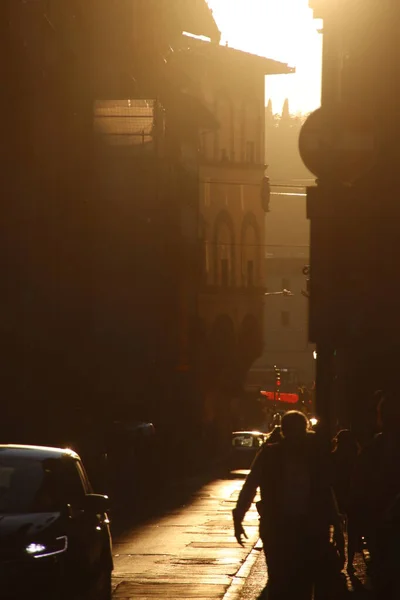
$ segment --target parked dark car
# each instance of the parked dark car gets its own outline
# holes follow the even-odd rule
[[[232,433],[231,442],[231,447],[229,464],[230,470],[250,469],[253,461],[259,450],[266,440],[267,436],[266,434],[258,431],[237,431]]]
[[[0,445],[0,598],[35,598],[57,600],[65,600],[93,598],[107,600],[111,599],[111,577],[113,565],[108,515],[108,497],[94,494],[80,458],[74,451],[45,447],[10,445]]]

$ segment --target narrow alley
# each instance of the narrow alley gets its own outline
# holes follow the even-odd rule
[[[243,482],[243,476],[239,478],[214,480],[198,490],[185,505],[134,529],[124,532],[114,543],[114,598],[119,600],[156,598],[173,599],[185,598],[234,600],[239,598],[245,579],[259,554],[254,548],[258,540],[258,519],[255,507],[250,510],[244,524],[249,538],[242,549],[234,539],[231,513]]]

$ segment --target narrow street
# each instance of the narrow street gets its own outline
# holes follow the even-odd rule
[[[133,529],[127,531],[114,540],[114,599],[144,600],[150,598],[177,599],[182,598],[235,600],[240,597],[240,591],[253,561],[253,554],[242,569],[258,540],[258,516],[254,506],[248,513],[244,525],[249,538],[243,549],[238,545],[233,535],[231,513],[242,485],[245,472],[241,472],[241,477],[214,480],[193,493],[189,501],[184,505]]]

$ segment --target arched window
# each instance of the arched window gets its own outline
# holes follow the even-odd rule
[[[248,99],[244,101],[242,109],[242,161],[249,163],[255,163],[259,164],[261,162],[260,147],[261,134],[260,127],[260,107],[258,102],[252,99]]]
[[[224,222],[220,227],[217,241],[218,247],[217,246],[218,258],[218,282],[224,287],[231,285],[232,265],[232,259],[231,255],[232,251],[231,245],[232,243],[230,229]]]
[[[207,233],[207,226],[204,217],[200,216],[199,221],[199,267],[202,280],[204,284],[208,284],[209,275],[210,269],[210,256],[209,258],[210,247],[208,238]]]
[[[234,241],[234,233],[232,221],[228,213],[224,211],[218,215],[215,223],[214,238],[215,249],[214,274],[214,280],[216,285],[220,285],[226,287],[234,285],[235,274],[234,255],[235,250]]]
[[[225,93],[221,93],[216,102],[215,109],[219,127],[215,135],[215,141],[214,156],[215,160],[222,161],[229,161],[234,160],[234,110],[232,102],[230,99]]]
[[[260,241],[258,225],[255,217],[253,213],[248,213],[245,218],[242,225],[241,246],[241,265],[242,285],[245,287],[259,286],[260,268],[260,258],[262,251],[260,245]]]

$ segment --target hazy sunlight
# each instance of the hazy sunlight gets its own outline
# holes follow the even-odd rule
[[[291,112],[308,112],[320,106],[321,65],[322,37],[317,30],[321,25],[319,21],[313,20],[312,12],[308,7],[308,0],[208,0],[216,21],[222,33],[222,43],[228,42],[229,46],[285,62],[296,67],[296,75],[272,76],[267,79],[266,100],[272,99],[274,112],[280,112],[284,99],[289,98]]]

